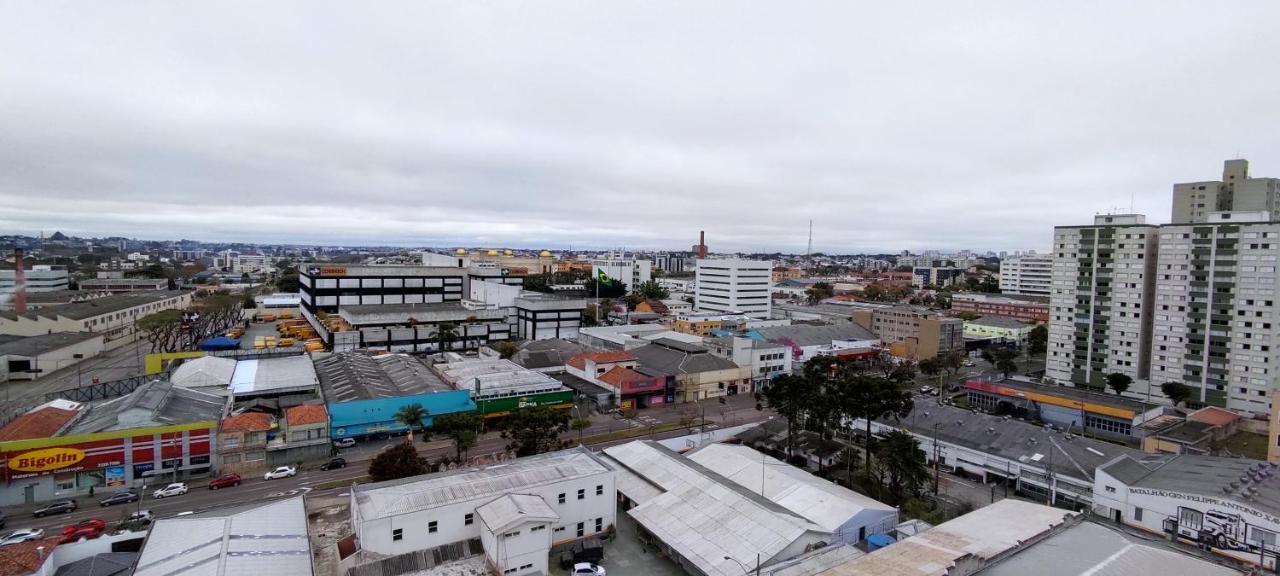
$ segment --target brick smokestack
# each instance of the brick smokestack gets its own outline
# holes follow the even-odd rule
[[[700,235],[698,255],[699,258],[707,258],[707,247],[705,241],[705,231],[700,231]]]
[[[24,262],[24,254],[22,248],[15,248],[14,255],[15,255],[14,296],[14,312],[20,314],[26,312],[26,292]]]

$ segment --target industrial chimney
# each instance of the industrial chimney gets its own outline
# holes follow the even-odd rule
[[[26,291],[24,261],[24,254],[22,248],[15,248],[14,299],[14,312],[20,314],[26,312]]]
[[[707,258],[707,247],[705,243],[705,231],[700,231],[699,243],[694,247],[694,252],[698,258]]]

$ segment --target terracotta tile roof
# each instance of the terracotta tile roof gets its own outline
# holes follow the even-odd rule
[[[1239,419],[1240,416],[1228,410],[1216,407],[1210,406],[1191,413],[1186,417],[1189,420],[1201,422],[1215,426],[1219,426],[1227,424]]]
[[[224,432],[245,432],[266,431],[271,429],[275,418],[271,414],[255,412],[248,412],[227,418],[222,421],[220,429]]]
[[[613,368],[598,378],[601,381],[616,387],[621,387],[628,383],[637,381],[650,379],[651,378],[628,368],[618,366]]]
[[[289,408],[286,412],[287,425],[292,426],[325,423],[328,421],[328,415],[324,405],[300,405]]]
[[[590,359],[599,364],[634,361],[637,359],[631,354],[624,351],[593,351],[591,352],[584,352],[573,357],[568,361],[568,365],[572,366],[580,370],[585,369],[585,360]]]
[[[0,430],[0,441],[9,441],[51,437],[76,416],[78,412],[52,407],[45,407],[22,415],[16,418]]]
[[[0,576],[25,576],[37,573],[49,558],[60,539],[59,535],[43,539],[0,547]],[[37,548],[44,547],[42,559]]]

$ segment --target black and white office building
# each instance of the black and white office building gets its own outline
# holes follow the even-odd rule
[[[336,313],[341,306],[397,304],[425,304],[451,302],[459,302],[464,299],[467,270],[462,268],[417,266],[377,266],[321,264],[303,264],[299,271],[301,305],[309,312]]]

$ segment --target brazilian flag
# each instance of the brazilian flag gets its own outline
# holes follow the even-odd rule
[[[612,286],[612,281],[602,268],[598,272],[598,282],[606,286]]]

